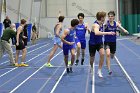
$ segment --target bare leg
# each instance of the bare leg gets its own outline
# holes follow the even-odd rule
[[[48,57],[48,62],[49,64],[51,60],[55,53],[58,48],[58,45],[56,43],[53,48]]]
[[[73,72],[72,67],[75,60],[75,49],[72,49],[71,52],[71,61],[70,72],[72,73]]]
[[[18,66],[18,61],[20,50],[16,50],[16,54],[15,61],[15,66]]]
[[[75,65],[78,65],[80,55],[81,43],[79,41],[77,44],[77,48],[76,52],[77,50],[76,57],[76,61]]]
[[[100,56],[99,65],[98,72],[98,76],[102,78],[103,76],[102,77],[102,72],[101,72],[104,61],[104,49],[102,47],[99,51]]]
[[[85,53],[85,49],[82,49],[82,54],[81,65],[83,65],[84,61]]]
[[[65,66],[68,67],[68,55],[64,55]]]
[[[75,49],[72,49],[71,52],[71,66],[72,66],[75,60]]]
[[[81,45],[79,41],[77,44],[77,49],[76,60],[79,60],[80,54]]]
[[[22,51],[22,55],[21,62],[25,62],[25,61],[27,50],[25,47]]]
[[[110,49],[106,49],[106,64],[109,71],[110,71]]]
[[[99,65],[99,69],[103,69],[102,68],[104,61],[104,49],[102,47],[99,51],[100,56]]]

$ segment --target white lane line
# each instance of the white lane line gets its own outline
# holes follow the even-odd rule
[[[95,84],[94,86],[95,82],[95,76],[94,78],[95,74],[95,67],[94,66],[95,66],[93,62],[93,70],[92,81],[92,93],[95,93]],[[64,75],[66,71],[65,69],[63,72],[54,86],[50,93],[54,93],[54,92],[58,85],[60,81]],[[89,66],[88,64],[87,66]],[[116,64],[115,63],[115,65],[116,65]],[[97,64],[97,66],[98,66],[98,65]]]
[[[47,44],[42,46],[35,49],[31,51],[27,52],[27,55],[30,53],[42,48],[49,45],[50,43]],[[0,64],[1,65],[2,65],[9,62],[9,60],[1,63]],[[20,58],[22,55],[19,55]]]
[[[4,76],[14,70],[18,68],[16,67],[8,71],[1,75],[0,74],[0,78]]]
[[[52,78],[60,68],[61,67],[58,67],[49,78],[48,80],[47,78],[47,80],[37,92],[37,93],[41,93],[41,92],[45,87],[50,80],[51,78],[52,80]],[[62,65],[64,63],[59,64]]]
[[[23,73],[27,71],[29,69],[26,69],[24,70],[19,73],[18,73],[15,75],[11,77],[10,78],[10,79],[0,85],[0,87],[1,89],[4,85],[8,84],[17,77],[21,75]],[[10,90],[9,89],[9,91],[10,91]]]
[[[64,75],[66,71],[66,68],[61,75],[56,83],[50,93],[54,93],[54,92],[60,81]]]
[[[93,64],[93,72],[92,75],[93,73],[92,78],[92,93],[95,93],[95,61]]]
[[[19,73],[18,73],[7,81],[0,85],[0,88],[6,84],[10,82],[17,77],[26,71],[30,69],[25,67],[25,70],[24,70]],[[42,59],[36,60],[38,61],[34,63],[36,64],[42,61],[43,60],[45,60],[43,59],[47,57],[43,57]],[[10,91],[10,90],[9,89],[9,91]]]
[[[90,77],[90,73],[91,75],[90,68],[92,67],[88,67],[88,69],[87,74],[88,72],[87,76],[86,83],[85,93],[88,93],[89,88],[88,90],[89,86],[89,83],[90,79],[89,81]]]
[[[48,49],[47,51],[45,51],[38,55],[32,58],[25,63],[27,63],[38,57],[42,54],[46,52],[47,52],[53,48]],[[1,75],[0,74],[0,78],[4,76],[9,73],[18,68],[19,67],[16,67],[12,69]]]
[[[121,39],[117,39],[117,41],[126,40],[131,38],[123,38]]]
[[[133,81],[124,68],[116,56],[115,57],[116,61],[120,67],[121,69],[124,73],[127,79],[135,93],[140,93],[140,92],[138,88]]]
[[[45,64],[41,66],[41,67],[28,77],[22,82],[12,90],[8,93],[13,93],[14,92],[27,81],[34,75],[43,68]],[[59,53],[52,58],[53,59],[61,53],[62,51],[59,52]]]
[[[120,44],[126,48],[136,56],[139,58],[140,58],[140,55],[135,52],[131,49],[123,44],[124,43],[119,42]]]

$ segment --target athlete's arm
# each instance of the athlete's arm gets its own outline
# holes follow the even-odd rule
[[[118,28],[122,29],[120,30],[127,34],[129,34],[129,32],[125,29],[122,27],[120,23],[116,22]]]
[[[86,32],[87,30],[89,34],[91,31],[88,25],[88,23],[85,23]]]
[[[57,35],[60,39],[60,34],[59,34],[62,27],[62,25],[60,23],[58,26],[57,24],[56,31],[56,37]]]
[[[97,24],[93,24],[92,28],[93,30],[91,31],[94,31],[95,35],[115,35],[115,33],[113,32],[103,32],[99,31],[99,25]]]
[[[22,30],[22,27],[19,27],[17,30],[16,42],[17,40],[16,44],[18,47],[19,43],[19,36]]]
[[[61,37],[62,42],[67,44],[72,45],[74,44],[74,42],[70,42],[65,40],[65,38],[68,34],[69,32],[66,28],[66,31],[65,29]]]

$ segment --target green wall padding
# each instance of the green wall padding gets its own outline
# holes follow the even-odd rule
[[[138,29],[138,25],[140,25],[140,14],[130,14],[132,15],[128,14],[130,15],[122,15],[121,18],[121,22],[123,27],[128,30],[130,34],[137,33],[139,33]]]

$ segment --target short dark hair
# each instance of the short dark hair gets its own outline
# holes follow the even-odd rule
[[[108,17],[111,13],[111,15],[115,16],[115,12],[113,11],[109,11],[108,13]]]
[[[101,18],[106,16],[106,12],[102,11],[103,12],[97,12],[96,16],[97,20],[101,20]]]
[[[63,16],[59,16],[58,20],[60,21],[58,22],[63,22],[63,21],[65,17]]]
[[[78,19],[72,19],[71,22],[71,26],[73,27],[79,24],[79,23]]]
[[[25,24],[26,22],[26,20],[25,19],[21,19],[21,24]]]
[[[79,19],[80,16],[84,18],[84,14],[83,13],[79,13],[77,16]]]

